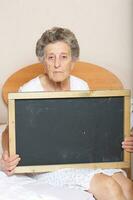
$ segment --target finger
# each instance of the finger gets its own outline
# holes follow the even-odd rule
[[[128,152],[132,153],[133,151],[133,145],[124,145],[123,143],[122,148]]]
[[[18,163],[14,163],[16,164],[6,167],[5,166],[5,171],[11,171],[15,169]]]
[[[8,162],[6,166],[10,168],[11,167],[18,164],[20,160],[20,158],[18,158],[10,162]]]
[[[128,151],[126,152],[133,153],[133,149],[128,148],[124,150]]]
[[[132,141],[133,143],[133,136],[129,136],[131,137],[126,137],[124,141],[124,142],[127,141]]]
[[[133,143],[131,142],[123,142],[122,145],[122,147],[127,148],[128,147],[133,148]]]
[[[4,151],[4,152],[2,156],[2,157],[4,161],[8,161],[9,162],[18,158],[19,158],[19,155],[17,154],[14,155],[9,157],[9,155],[8,151]]]
[[[133,145],[122,145],[122,148],[126,150],[129,149],[133,150],[131,149],[133,149]]]
[[[15,155],[11,157],[8,157],[8,159],[4,160],[6,163],[9,163],[14,161],[20,158],[19,155]]]
[[[17,155],[14,155],[10,157],[6,160],[8,160],[8,162],[12,162],[16,160],[20,159],[19,155],[15,154]]]
[[[5,171],[11,171],[15,169],[18,164],[20,160],[20,158],[10,163],[5,163],[4,170]]]
[[[133,141],[124,141],[120,144],[122,144],[122,146],[128,146],[128,145],[133,147]]]
[[[5,171],[5,173],[9,176],[13,175],[15,172],[15,170],[11,170],[13,171]]]

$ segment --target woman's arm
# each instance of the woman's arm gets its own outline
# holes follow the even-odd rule
[[[0,160],[0,170],[6,173],[8,176],[14,174],[14,171],[20,160],[20,159],[19,155],[15,154],[17,155],[9,156],[9,139],[8,126],[2,134],[2,142],[3,152],[2,156]]]
[[[9,139],[8,130],[8,125],[2,134],[2,145],[3,151],[9,151],[9,141],[8,137]]]

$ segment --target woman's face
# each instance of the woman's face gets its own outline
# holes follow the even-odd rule
[[[47,73],[49,77],[49,79],[55,82],[62,82],[67,79],[70,75],[70,73],[73,67],[74,63],[71,56],[71,50],[68,44],[62,41],[60,41],[58,42],[52,43],[47,45],[45,49],[45,54],[44,63],[46,67]]]

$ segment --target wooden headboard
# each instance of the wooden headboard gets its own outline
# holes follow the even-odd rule
[[[102,67],[90,63],[80,62],[77,62],[72,72],[72,75],[74,75],[88,82],[90,89],[95,90],[114,89],[123,89],[123,86],[121,82],[114,74]],[[23,68],[19,70],[11,76],[8,78],[3,87],[2,94],[3,98],[5,103],[7,103],[8,95],[9,92],[14,92],[18,91],[18,88],[25,83],[31,79],[45,72],[45,69],[43,65],[39,63],[35,63],[35,64],[30,65]]]

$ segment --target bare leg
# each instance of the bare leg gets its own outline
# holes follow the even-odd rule
[[[112,176],[112,178],[116,180],[120,185],[127,200],[133,200],[133,184],[131,180],[127,178],[121,173],[117,173]]]
[[[97,200],[127,200],[125,196],[121,187],[116,180],[111,177],[101,173],[102,174],[97,174],[93,177],[91,181],[90,186],[89,192],[91,192]]]

